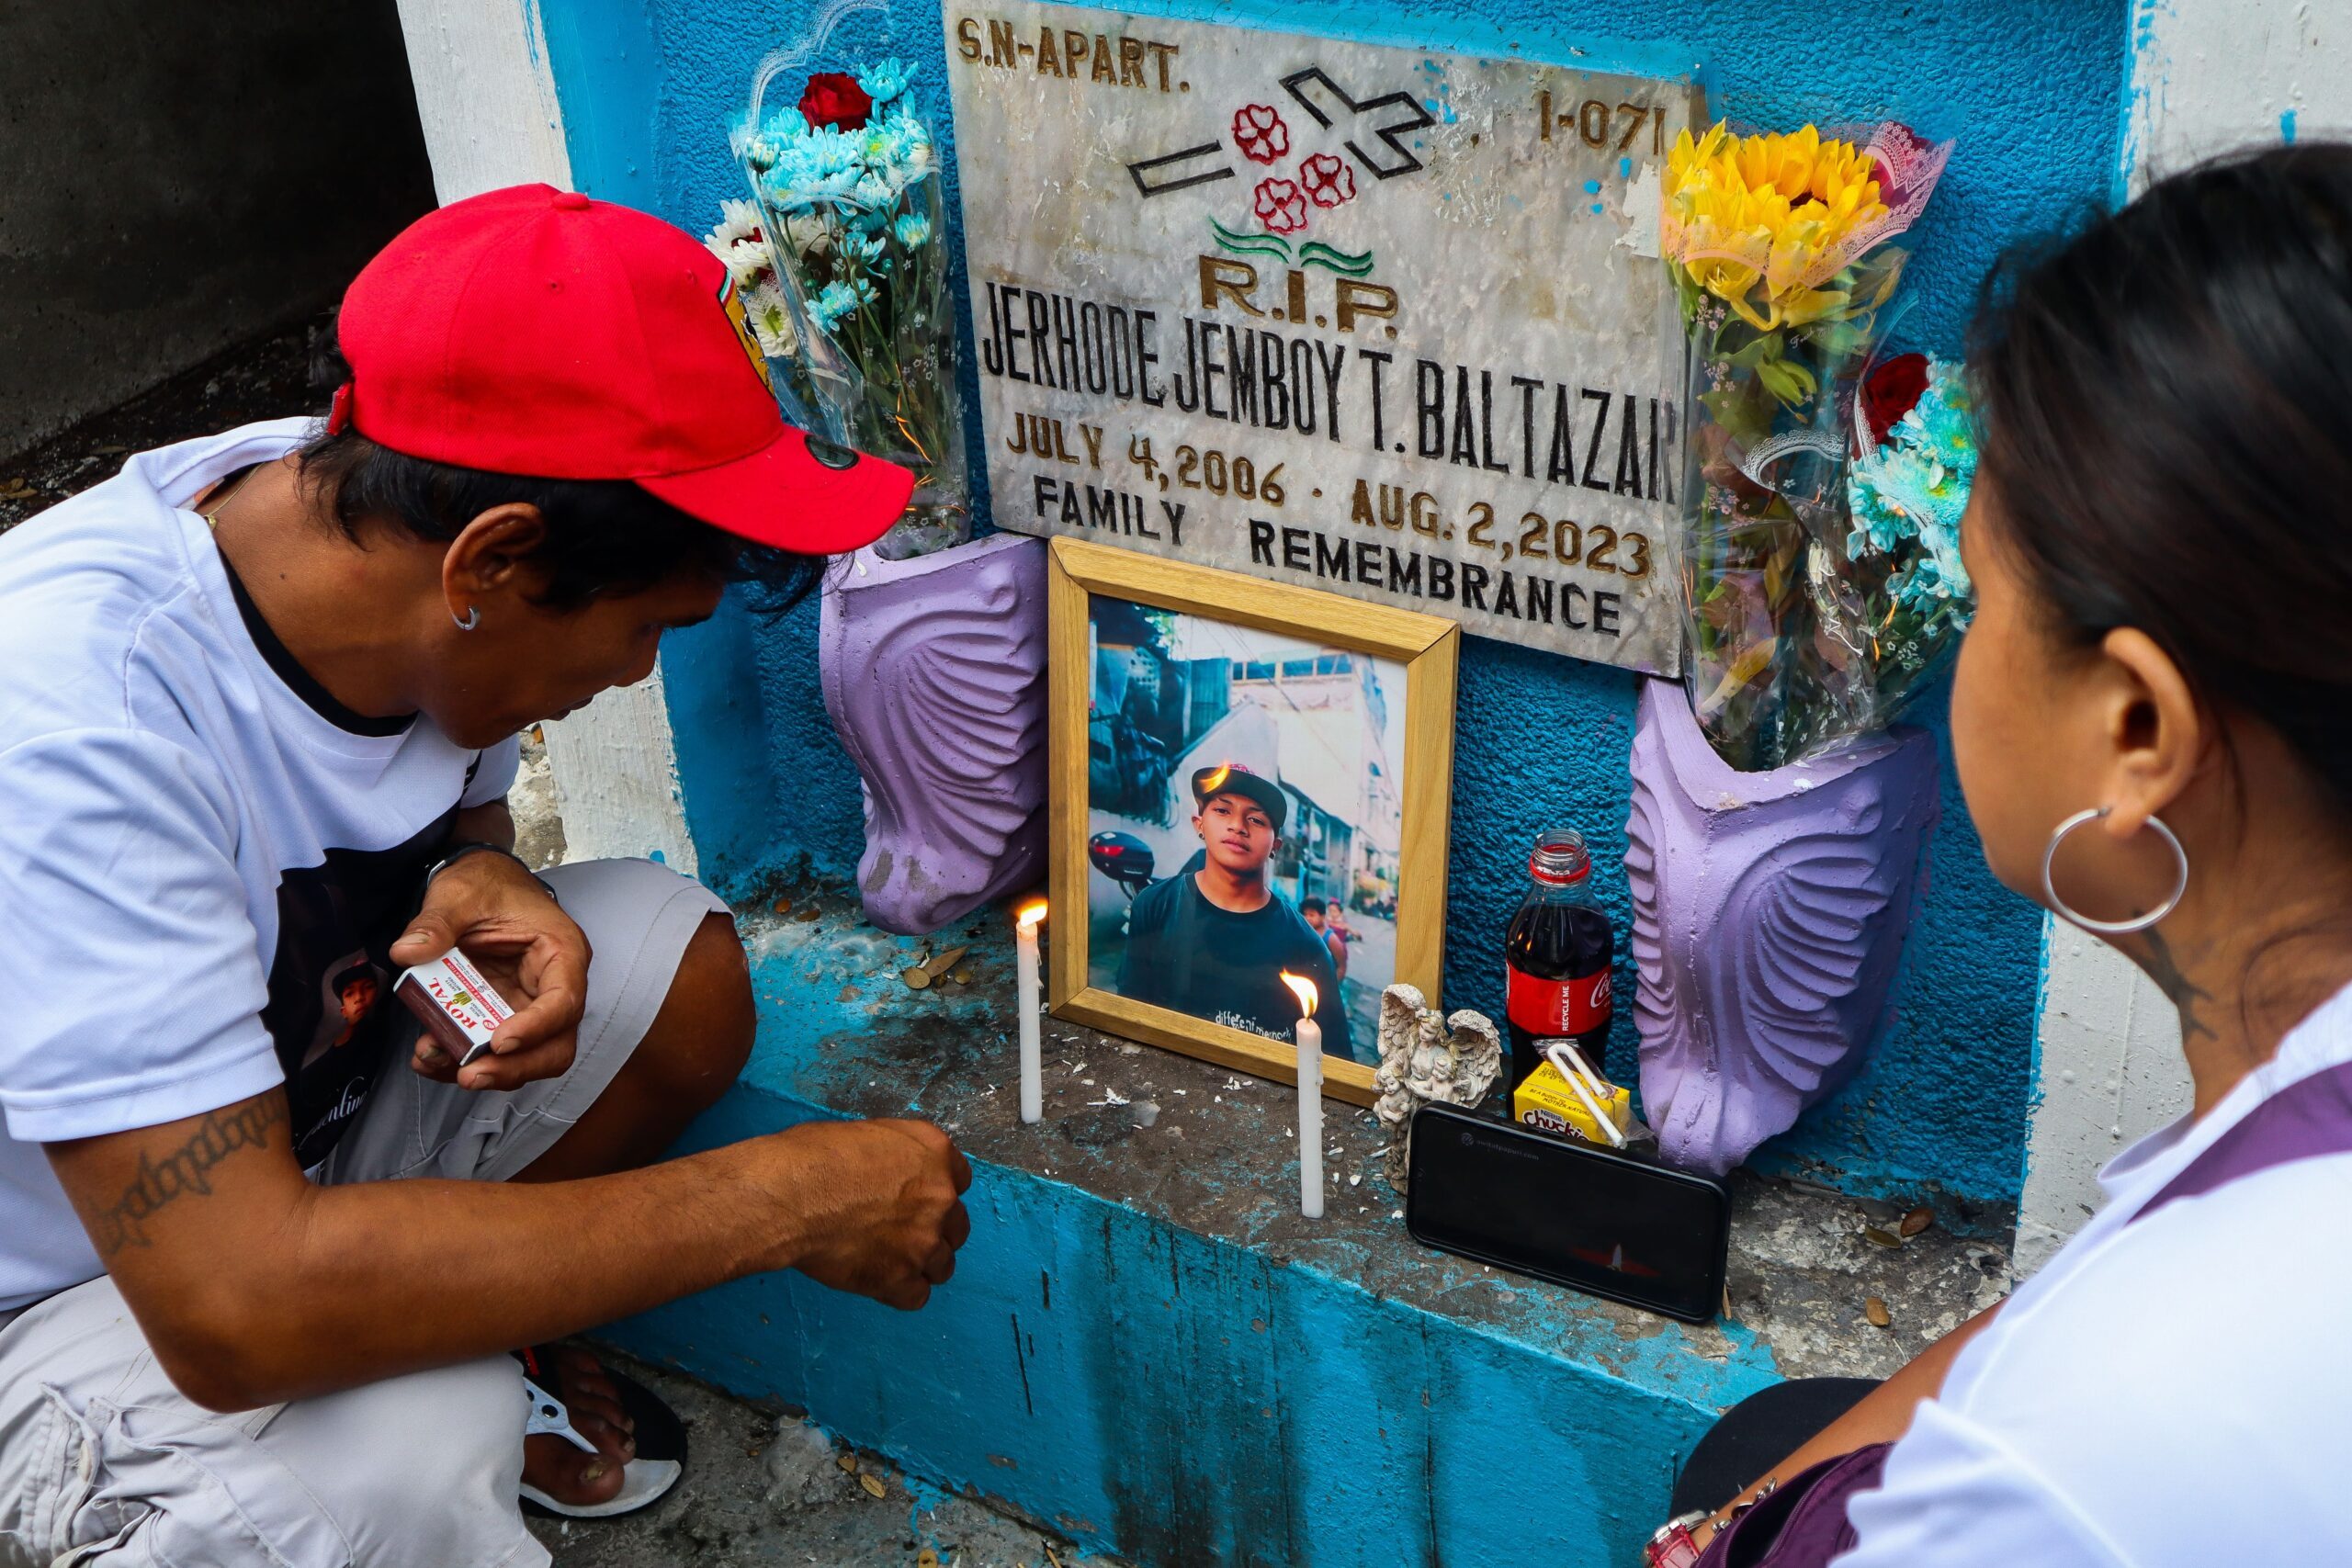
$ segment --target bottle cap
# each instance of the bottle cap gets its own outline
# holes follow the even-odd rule
[[[1532,880],[1553,886],[1572,885],[1585,880],[1590,870],[1589,857],[1580,833],[1569,829],[1553,829],[1539,835],[1528,863]]]

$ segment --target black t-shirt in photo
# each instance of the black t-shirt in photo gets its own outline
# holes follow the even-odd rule
[[[1129,998],[1282,1039],[1290,1039],[1299,1015],[1297,999],[1279,976],[1284,969],[1315,982],[1319,998],[1316,1017],[1322,1029],[1325,1055],[1353,1059],[1350,1032],[1328,945],[1287,900],[1275,894],[1258,910],[1238,914],[1220,908],[1201,893],[1194,876],[1187,873],[1153,885],[1134,900],[1118,984],[1119,993]]]

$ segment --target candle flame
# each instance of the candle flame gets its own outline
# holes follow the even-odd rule
[[[1214,795],[1226,782],[1231,772],[1229,764],[1219,766],[1217,770],[1204,781],[1201,789],[1204,797]]]
[[[1031,932],[1047,916],[1048,903],[1041,898],[1023,906],[1016,912],[1016,920],[1019,931],[1023,933]]]
[[[1317,1009],[1319,994],[1317,986],[1311,979],[1285,971],[1280,973],[1281,981],[1291,989],[1299,1000],[1304,1017],[1311,1017]]]

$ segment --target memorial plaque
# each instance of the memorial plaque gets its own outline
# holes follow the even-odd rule
[[[1680,479],[1679,392],[1655,231],[1664,152],[1704,107],[1696,85],[1044,4],[944,5],[991,500],[1000,527],[1069,535],[1453,617],[1467,632],[1658,673],[1679,672],[1681,632],[1672,540]]]

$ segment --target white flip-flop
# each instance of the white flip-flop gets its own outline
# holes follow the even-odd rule
[[[682,1478],[688,1446],[684,1424],[660,1397],[627,1375],[608,1366],[602,1372],[612,1382],[633,1425],[634,1454],[624,1465],[622,1487],[611,1497],[596,1504],[564,1504],[526,1482],[518,1487],[526,1511],[564,1518],[610,1518],[635,1513],[653,1505],[672,1491]],[[559,1435],[588,1453],[600,1450],[573,1426],[560,1393],[560,1377],[550,1346],[538,1346],[514,1353],[525,1368],[525,1387],[530,1400],[525,1435]]]

